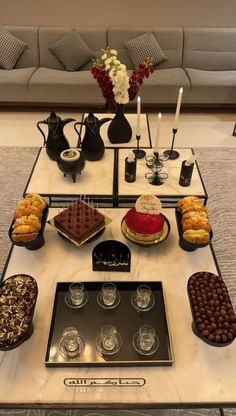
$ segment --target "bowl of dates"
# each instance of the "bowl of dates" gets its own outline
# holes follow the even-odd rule
[[[37,298],[38,290],[36,281],[31,276],[23,274],[19,274],[10,277],[3,281],[0,287],[0,351],[7,351],[15,348],[19,346],[31,336],[33,332],[33,316]]]
[[[236,317],[229,295],[227,288],[222,278],[212,273],[203,271],[194,274],[189,278],[187,287],[193,320],[192,327],[194,333],[205,342],[213,346],[222,347],[232,343],[236,335]]]

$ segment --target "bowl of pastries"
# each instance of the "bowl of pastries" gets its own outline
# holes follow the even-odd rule
[[[193,251],[199,248],[207,246],[212,238],[213,235],[210,222],[208,216],[208,212],[207,208],[198,197],[194,196],[188,196],[180,199],[177,204],[176,211],[176,217],[178,229],[179,237],[179,244],[182,249],[188,251]]]
[[[48,206],[46,200],[41,196],[37,194],[27,194],[23,200],[19,201],[18,205],[14,212],[13,220],[9,229],[9,238],[13,244],[19,246],[24,247],[30,250],[35,250],[41,248],[44,244],[44,230],[47,218],[48,212]]]

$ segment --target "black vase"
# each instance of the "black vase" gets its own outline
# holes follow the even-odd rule
[[[130,125],[124,114],[124,104],[117,104],[117,111],[108,128],[108,137],[111,143],[115,144],[122,143],[128,143],[130,140],[132,136],[132,130]]]

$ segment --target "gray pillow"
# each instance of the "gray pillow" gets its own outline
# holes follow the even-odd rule
[[[56,56],[56,57],[67,71],[74,71],[78,70],[81,66],[85,65],[88,61],[95,57],[95,53],[88,47],[77,30],[73,28],[73,30],[60,39],[58,42],[52,45],[48,48],[51,53]]]
[[[159,45],[153,33],[146,33],[135,38],[128,41],[124,41],[124,45],[127,50],[129,56],[135,68],[137,68],[139,64],[144,62],[148,58],[152,59],[154,66],[159,64],[167,60],[168,58],[163,51]]]
[[[27,45],[26,43],[20,40],[6,30],[6,28],[2,26],[0,26],[0,65],[3,69],[10,70],[14,68],[19,58],[25,49],[26,49]]]

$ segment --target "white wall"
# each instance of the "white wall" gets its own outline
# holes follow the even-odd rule
[[[70,26],[105,27],[112,26],[187,26],[214,27],[236,27],[236,0],[0,0],[0,24],[7,25],[30,25],[55,26],[59,25]]]

